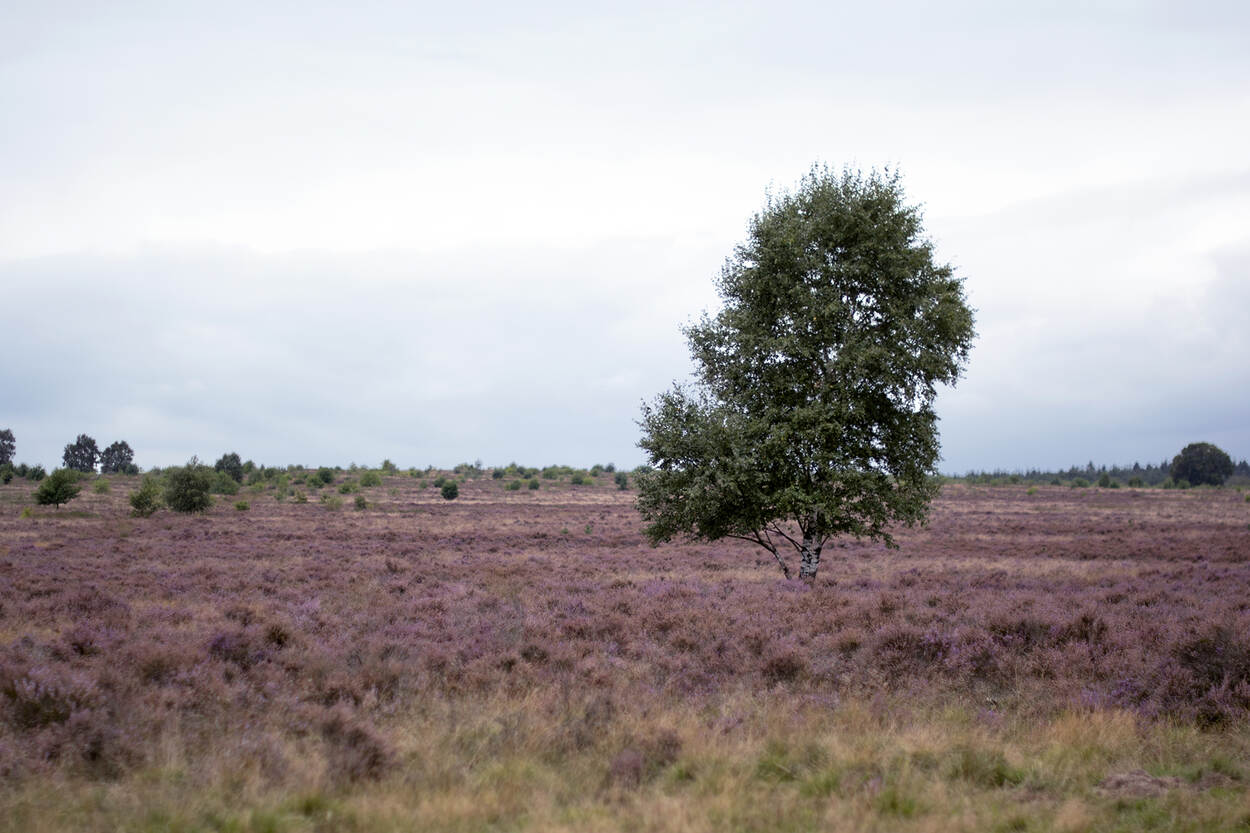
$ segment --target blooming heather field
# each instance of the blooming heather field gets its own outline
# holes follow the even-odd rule
[[[470,479],[452,503],[406,474],[365,490],[367,509],[280,500],[262,487],[222,499],[206,515],[129,518],[126,498],[139,479],[118,477],[103,495],[90,488],[61,510],[31,508],[30,484],[0,486],[0,830],[368,831],[377,830],[1250,830],[1250,503],[1236,490],[1178,491],[946,486],[927,529],[901,531],[896,552],[854,543],[828,549],[815,586],[783,581],[768,553],[741,543],[647,547],[629,493],[615,490],[608,475],[587,486],[545,480],[541,490],[508,491],[502,480]]]

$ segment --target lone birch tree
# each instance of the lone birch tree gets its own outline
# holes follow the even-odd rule
[[[923,522],[936,489],[939,441],[933,404],[938,384],[954,385],[964,370],[974,337],[974,317],[951,265],[937,263],[917,206],[907,204],[897,172],[835,171],[816,165],[794,191],[768,197],[765,208],[750,220],[747,239],[729,256],[717,282],[724,308],[684,329],[696,367],[694,383],[676,386],[642,408],[640,447],[648,453],[650,469],[636,478],[639,508],[653,544],[684,536],[697,540],[744,539],[769,550],[788,579],[793,549],[799,557],[799,578],[814,581],[826,541],[841,534],[895,546],[888,526]]]

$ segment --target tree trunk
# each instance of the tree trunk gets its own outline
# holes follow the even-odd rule
[[[799,579],[811,584],[816,578],[823,546],[823,538],[809,532],[804,534],[801,549],[801,564],[799,574]]]

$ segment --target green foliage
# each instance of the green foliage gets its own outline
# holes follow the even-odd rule
[[[540,489],[541,485],[540,481],[537,479],[530,479],[528,482],[528,489],[532,490],[536,490]]]
[[[1188,445],[1173,459],[1170,475],[1176,481],[1184,480],[1193,485],[1222,485],[1233,472],[1234,466],[1228,454],[1213,444],[1201,442]]]
[[[74,443],[65,445],[63,456],[64,467],[82,472],[93,472],[99,459],[99,451],[95,440],[88,435],[79,434]]]
[[[791,572],[777,548],[787,538],[802,555],[800,578],[813,579],[826,539],[841,534],[893,544],[889,526],[923,521],[935,491],[939,444],[933,403],[937,384],[954,384],[963,371],[974,335],[973,317],[952,267],[935,262],[932,246],[924,236],[919,209],[907,204],[897,174],[835,172],[817,166],[803,179],[796,193],[772,197],[750,224],[747,241],[736,249],[717,281],[724,309],[685,330],[699,377],[694,390],[678,386],[643,408],[641,444],[653,469],[636,476],[639,509],[653,544],[684,534],[696,539],[745,538],[771,550],[787,577]]]
[[[614,475],[614,480],[619,490],[623,491],[628,489],[628,475],[624,472],[616,472]]]
[[[214,469],[218,472],[223,472],[237,483],[241,483],[244,475],[244,468],[243,463],[240,457],[237,453],[231,452],[223,455],[214,465]]]
[[[1144,486],[1143,478],[1134,476],[1128,480],[1128,486],[1132,488],[1140,488]]]
[[[1104,472],[1099,476],[1097,483],[1098,487],[1103,488],[1107,488],[1111,487],[1112,481],[1109,474]]]
[[[133,465],[133,449],[124,441],[116,441],[103,450],[100,456],[100,469],[102,474],[125,473],[132,473]]]
[[[42,466],[37,464],[29,469],[26,478],[34,482],[40,482],[48,475]]]
[[[360,487],[354,480],[347,480],[339,486],[338,492],[345,495],[358,492]]]
[[[513,480],[508,483],[506,487],[508,491],[519,491],[522,487],[522,480]]]
[[[322,467],[317,470],[316,475],[317,480],[319,480],[321,484],[327,485],[332,483],[335,475],[334,470],[326,467]]]
[[[398,469],[397,465],[389,459],[384,459],[381,464],[380,469],[389,476],[393,476],[397,473]]]
[[[354,502],[355,509],[359,511],[367,509],[367,502],[366,498],[362,495],[357,495]]]
[[[136,517],[149,517],[160,508],[161,502],[160,486],[156,478],[148,476],[144,478],[139,488],[129,496],[129,502],[131,506],[131,514]]]
[[[202,464],[193,456],[184,467],[173,467],[165,471],[165,503],[172,510],[185,513],[204,512],[212,505],[211,491],[215,480],[214,470]]]
[[[100,478],[94,482],[92,489],[95,494],[108,494],[110,491],[110,482],[106,479]]]
[[[11,464],[15,453],[15,437],[11,429],[6,429],[0,430],[0,466],[5,466]]]
[[[441,487],[441,496],[446,500],[455,500],[459,495],[459,491],[458,484],[454,481],[445,481]]]
[[[325,494],[327,495],[321,495],[320,502],[327,510],[336,511],[342,508],[343,504],[343,499],[337,496]]]
[[[382,485],[382,479],[380,474],[375,471],[366,470],[360,475],[359,484],[362,487],[376,487]]]
[[[578,472],[573,474],[570,478],[570,485],[582,485],[587,482],[587,478],[582,473]]]
[[[213,476],[211,491],[216,494],[232,496],[236,494],[239,490],[239,482],[234,479],[228,472],[218,470]]]
[[[35,502],[39,505],[54,505],[58,510],[60,505],[66,503],[77,496],[82,488],[79,484],[80,476],[78,471],[68,468],[62,468],[55,470],[41,482],[34,494]]]
[[[1069,486],[1072,488],[1085,488],[1090,485],[1089,481],[1083,478],[1078,477],[1073,479]]]
[[[448,482],[448,478],[441,475],[434,478],[432,482],[433,488],[441,488],[444,484]]]
[[[251,508],[248,502],[244,500],[240,500],[234,504],[234,508],[238,511],[247,511]]]
[[[303,504],[307,503],[308,499],[306,493],[300,489],[296,489],[294,493],[293,497],[296,503]]]

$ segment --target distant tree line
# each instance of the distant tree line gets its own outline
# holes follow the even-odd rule
[[[1143,464],[1137,461],[1130,465],[1095,466],[1092,460],[1084,466],[1075,465],[1063,470],[970,470],[959,479],[978,484],[1016,484],[1087,485],[1180,488],[1198,485],[1220,485],[1227,482],[1234,485],[1250,485],[1250,462],[1244,459],[1236,463],[1223,451],[1210,443],[1192,443],[1170,460]]]

